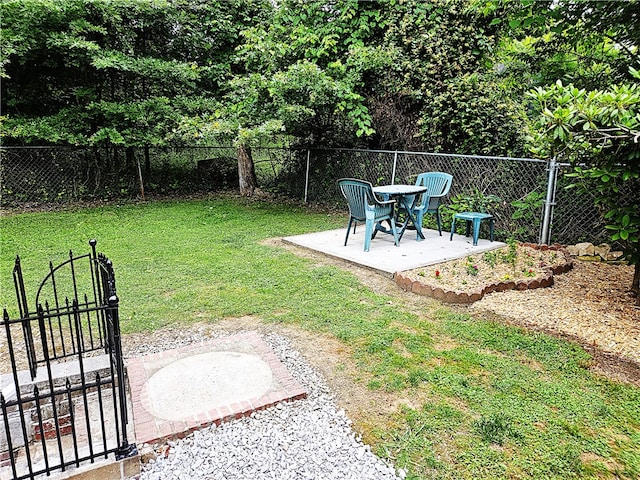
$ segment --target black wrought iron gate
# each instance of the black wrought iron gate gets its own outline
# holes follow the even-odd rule
[[[29,306],[19,257],[16,258],[13,274],[19,317],[12,320],[5,308],[0,324],[0,382],[0,477],[8,478],[7,472],[16,480],[35,478],[39,475],[60,471],[113,454],[118,459],[136,454],[136,446],[128,441],[127,428],[128,420],[125,373],[119,323],[119,305],[112,262],[102,254],[96,254],[96,240],[90,240],[91,253],[75,257],[70,251],[68,260],[56,266],[49,264],[49,272],[41,283],[35,297],[35,310]]]

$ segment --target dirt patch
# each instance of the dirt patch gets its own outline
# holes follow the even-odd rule
[[[576,261],[572,271],[554,277],[553,287],[534,290],[497,292],[490,294],[468,308],[474,314],[490,312],[521,326],[565,337],[578,342],[584,347],[609,362],[616,358],[621,362],[640,365],[640,309],[635,304],[635,299],[630,289],[632,283],[634,266],[614,265],[601,262],[590,262]],[[640,383],[640,370],[635,368],[635,381]]]

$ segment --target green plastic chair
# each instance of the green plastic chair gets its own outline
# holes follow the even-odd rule
[[[369,252],[371,239],[373,239],[378,231],[382,231],[393,235],[396,247],[399,243],[398,235],[394,219],[394,200],[380,201],[376,196],[373,191],[371,183],[361,180],[349,178],[338,179],[338,185],[343,195],[347,201],[350,215],[344,244],[346,247],[352,223],[354,228],[354,234],[358,222],[365,224],[365,236],[364,251]],[[390,226],[390,231],[384,228],[380,227],[380,222],[387,220]]]
[[[452,185],[453,175],[442,172],[426,172],[418,175],[417,179],[415,184],[427,187],[427,191],[421,195],[418,202],[413,208],[413,212],[416,217],[416,222],[421,226],[425,213],[434,213],[436,217],[439,234],[442,237],[442,223],[439,209],[444,198],[448,193]]]

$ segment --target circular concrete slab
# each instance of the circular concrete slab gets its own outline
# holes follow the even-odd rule
[[[268,364],[256,356],[235,352],[210,352],[182,358],[164,367],[151,376],[146,384],[150,400],[150,411],[154,416],[167,420],[182,420],[217,407],[260,397],[272,387],[273,379],[272,372]]]

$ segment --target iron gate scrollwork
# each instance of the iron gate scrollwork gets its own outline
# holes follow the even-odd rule
[[[9,470],[15,480],[27,479],[76,466],[113,454],[117,460],[136,454],[136,446],[128,441],[128,417],[125,372],[119,322],[119,302],[112,262],[105,255],[96,253],[96,240],[90,240],[91,253],[77,256],[69,251],[69,259],[56,266],[49,264],[49,272],[41,282],[35,297],[35,308],[30,308],[24,282],[20,257],[16,258],[13,274],[19,317],[13,320],[4,308],[0,326],[7,346],[8,358],[0,358],[11,370],[0,377],[0,471]]]

